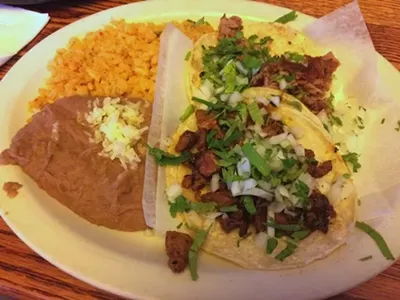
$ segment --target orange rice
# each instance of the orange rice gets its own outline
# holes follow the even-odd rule
[[[62,97],[78,95],[103,96],[117,97],[122,96],[142,98],[153,102],[159,47],[159,37],[166,24],[142,23],[128,23],[123,20],[115,20],[100,30],[88,33],[82,38],[72,38],[66,48],[58,50],[53,60],[49,63],[48,68],[51,74],[44,87],[39,89],[39,96],[29,104],[31,110],[42,109],[47,103],[51,103]],[[207,24],[197,25],[188,21],[174,22],[174,24],[195,42],[201,35],[214,31],[212,27]]]

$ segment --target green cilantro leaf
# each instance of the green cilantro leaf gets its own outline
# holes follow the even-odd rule
[[[255,215],[257,211],[256,212],[256,208],[254,204],[253,198],[250,196],[246,196],[243,198],[243,202],[245,207],[247,211],[250,215]]]
[[[278,244],[278,240],[275,238],[268,238],[266,248],[266,253],[268,254],[272,254],[272,253],[276,248]]]
[[[343,160],[348,163],[350,163],[353,167],[353,172],[358,172],[359,168],[361,168],[361,165],[358,160],[360,155],[356,153],[352,152],[350,152],[342,156]]]
[[[191,275],[193,281],[196,281],[198,279],[197,266],[198,258],[198,254],[201,248],[201,247],[206,239],[208,234],[211,227],[211,225],[208,230],[204,230],[198,229],[197,228],[195,236],[193,240],[193,243],[189,251],[189,268]]]
[[[154,157],[157,164],[161,166],[172,165],[177,165],[181,164],[186,161],[190,159],[190,153],[188,152],[181,153],[183,154],[179,156],[172,155],[158,148],[147,145],[148,151],[148,153]]]
[[[296,11],[292,11],[280,17],[273,22],[275,22],[285,24],[289,22],[293,21],[297,18],[297,14]]]

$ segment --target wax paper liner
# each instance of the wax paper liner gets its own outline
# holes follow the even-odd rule
[[[165,139],[173,134],[176,130],[180,123],[179,118],[183,113],[188,104],[186,89],[185,66],[186,62],[184,59],[186,55],[193,47],[193,42],[172,24],[168,24],[165,28],[160,39],[160,49],[156,82],[156,89],[152,119],[149,132],[148,144],[152,146],[158,146],[165,150]],[[166,230],[177,225],[169,214],[168,203],[165,194],[165,168],[157,166],[153,157],[147,156],[146,160],[143,199],[143,206],[144,214],[147,225],[155,229],[162,228]],[[162,224],[164,219],[167,224]],[[156,223],[156,213],[157,215],[157,224]],[[163,214],[165,218],[161,217]]]
[[[356,152],[360,154],[361,169],[354,176],[354,180],[361,205],[358,209],[358,220],[365,220],[392,214],[393,210],[390,204],[393,200],[388,197],[386,191],[395,187],[400,184],[400,161],[398,153],[400,153],[399,132],[395,130],[397,121],[400,117],[399,102],[394,95],[399,93],[394,92],[399,85],[398,73],[393,75],[392,82],[380,76],[378,70],[383,61],[375,50],[366,25],[357,2],[354,1],[319,19],[304,29],[305,34],[315,41],[318,46],[331,50],[342,64],[336,74],[339,85],[335,87],[337,96],[336,103],[338,112],[346,119],[354,124],[358,122],[358,128],[366,127],[361,130],[347,130],[345,139],[340,141],[346,151]],[[343,133],[346,129],[339,128],[333,135]]]

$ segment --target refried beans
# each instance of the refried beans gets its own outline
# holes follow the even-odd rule
[[[31,121],[20,130],[13,139],[10,148],[2,152],[0,156],[0,164],[13,164],[18,165],[44,190],[51,196],[80,216],[94,224],[122,231],[137,231],[146,229],[142,208],[142,196],[144,176],[146,132],[142,137],[137,146],[142,161],[137,165],[135,170],[128,168],[123,168],[119,160],[98,155],[102,150],[101,144],[94,144],[90,142],[90,138],[93,134],[93,129],[86,123],[84,115],[89,112],[90,103],[96,98],[88,97],[70,97],[57,100],[55,103],[47,105],[42,111],[34,115]],[[149,126],[151,118],[151,106],[141,99],[130,99],[122,101],[144,102],[141,106],[145,126]],[[100,104],[105,100],[100,98]]]

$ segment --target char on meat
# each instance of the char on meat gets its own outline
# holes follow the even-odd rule
[[[169,266],[174,273],[179,273],[183,271],[186,267],[188,263],[188,255],[193,242],[192,238],[187,234],[175,231],[167,231],[166,233],[165,244],[166,252],[169,258],[168,263]]]
[[[202,175],[205,177],[209,177],[213,175],[215,173],[219,171],[220,167],[217,165],[215,156],[213,152],[211,151],[204,151],[197,154],[196,153],[195,160],[195,167],[200,173]]]
[[[176,143],[175,150],[177,152],[183,152],[183,151],[192,149],[195,145],[198,139],[198,135],[194,132],[187,130],[180,136],[180,137],[177,144]]]
[[[256,213],[253,218],[253,222],[256,232],[257,233],[261,232],[265,230],[265,223],[267,220],[267,204],[265,200],[261,198],[256,198],[255,201]]]
[[[207,183],[206,179],[197,171],[195,169],[192,174],[185,175],[182,182],[182,186],[187,189],[191,189],[194,191],[198,191],[205,187],[205,186]]]
[[[267,124],[262,127],[263,132],[266,134],[266,138],[274,136],[280,134],[284,132],[283,127],[283,122],[270,119],[269,119],[267,123]]]
[[[216,127],[217,125],[217,119],[216,121],[215,116],[212,112],[208,113],[207,111],[203,110],[196,110],[195,114],[198,128],[203,129],[210,130]]]
[[[325,195],[321,194],[318,190],[314,190],[310,196],[309,199],[311,206],[309,211],[305,212],[304,217],[304,223],[306,227],[312,231],[318,230],[324,233],[328,233],[328,227],[330,219],[334,218],[337,215],[334,209]]]
[[[228,190],[219,190],[215,192],[210,192],[202,195],[201,197],[201,201],[204,202],[216,202],[218,206],[219,207],[228,206],[232,205],[236,203],[235,199]]]
[[[287,75],[291,74],[295,76],[294,80],[290,82],[290,87],[288,90],[289,94],[297,95],[305,93],[300,99],[315,115],[324,109],[329,110],[329,107],[326,95],[330,88],[333,74],[339,66],[339,62],[330,51],[325,56],[313,57],[305,55],[303,63],[295,63],[284,58],[277,62],[264,64],[258,73],[254,75],[251,81],[251,86],[264,86],[274,88],[279,88],[279,83],[274,79],[278,75]]]
[[[320,178],[324,176],[332,170],[332,161],[329,160],[319,164],[309,164],[307,170],[307,171],[312,177],[316,178]]]
[[[239,236],[242,237],[246,236],[250,225],[249,219],[249,215],[245,209],[243,208],[239,208],[237,212],[228,213],[226,217],[223,217],[219,218],[219,220],[221,227],[224,231],[224,232],[229,233],[233,230],[237,228],[239,229]]]
[[[206,140],[207,134],[207,130],[203,128],[200,128],[196,133],[197,137],[197,141],[195,147],[197,150],[201,152],[207,150],[207,138]]]
[[[227,18],[225,14],[221,17],[219,27],[218,29],[219,35],[218,34],[219,39],[226,38],[230,38],[235,37],[237,32],[242,30],[243,29],[242,20],[239,16],[234,16]]]

